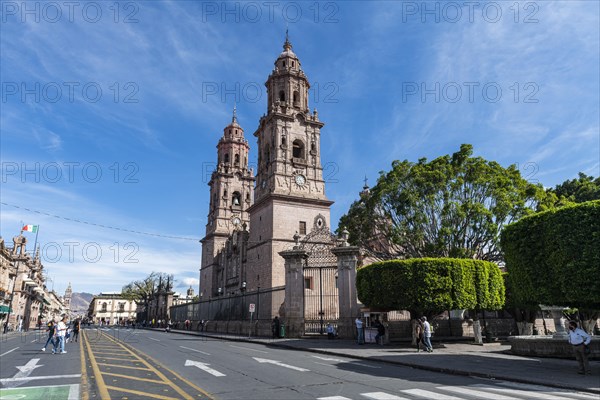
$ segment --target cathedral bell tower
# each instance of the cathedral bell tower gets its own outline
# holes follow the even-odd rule
[[[223,134],[217,145],[217,165],[208,184],[210,188],[210,202],[205,237],[201,240],[202,246],[202,261],[200,275],[200,295],[206,298],[215,295],[216,285],[213,281],[216,277],[214,270],[218,264],[217,254],[223,249],[228,238],[234,231],[242,229],[244,225],[248,226],[249,222],[248,208],[250,207],[253,197],[255,179],[252,170],[248,168],[249,143],[244,136],[244,132],[237,120],[236,109],[234,108],[232,122],[224,129]]]
[[[265,84],[267,91],[267,113],[261,117],[258,127],[254,134],[258,142],[258,166],[254,202],[250,209],[250,239],[249,254],[252,249],[252,266],[249,270],[255,271],[254,280],[249,279],[249,287],[270,287],[283,285],[285,280],[284,261],[278,253],[293,245],[293,237],[296,232],[303,236],[315,229],[324,229],[330,226],[330,206],[334,203],[326,198],[320,152],[320,135],[324,123],[320,121],[316,110],[310,113],[308,101],[309,82],[286,34],[283,50],[276,59],[274,67]]]

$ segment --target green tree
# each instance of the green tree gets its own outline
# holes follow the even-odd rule
[[[556,195],[558,201],[562,201],[562,205],[569,202],[576,203],[580,203],[595,200],[600,200],[600,177],[596,178],[592,177],[580,172],[577,179],[567,180],[553,188],[548,189],[547,191]]]
[[[541,185],[536,185],[524,180],[515,164],[505,168],[495,162],[472,156],[472,145],[463,144],[458,152],[429,161],[422,159],[415,163],[407,161],[394,161],[390,172],[381,172],[377,183],[370,192],[363,195],[340,220],[339,226],[348,228],[351,243],[362,247],[373,257],[380,260],[420,257],[444,257],[467,258],[499,262],[502,258],[499,243],[499,235],[503,226],[533,212],[547,197]]]

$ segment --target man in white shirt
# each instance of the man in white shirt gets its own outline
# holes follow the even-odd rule
[[[53,350],[53,354],[57,352],[60,348],[60,354],[64,354],[68,353],[64,350],[65,342],[65,338],[67,331],[67,320],[68,320],[67,316],[63,316],[61,320],[57,325],[56,332],[56,336],[57,340],[55,341],[55,345]]]
[[[357,331],[357,343],[360,345],[364,344],[364,333],[363,322],[359,315],[355,321],[355,323]]]
[[[591,370],[590,368],[587,354],[585,352],[585,346],[589,345],[591,341],[591,336],[582,329],[577,326],[577,322],[573,321],[570,321],[569,324],[568,338],[569,342],[572,346],[577,360],[579,364],[579,374],[591,374]]]
[[[421,319],[421,320],[423,324],[423,342],[425,346],[425,350],[428,352],[432,352],[433,350],[431,342],[431,328],[425,316],[424,315]]]

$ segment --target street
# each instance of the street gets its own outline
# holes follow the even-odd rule
[[[66,344],[67,354],[53,355],[49,349],[45,352],[40,351],[47,336],[37,333],[17,334],[3,338],[0,348],[0,376],[3,390],[0,394],[3,399],[88,399],[92,398],[133,399],[155,398],[164,399],[318,399],[322,400],[371,399],[381,400],[422,399],[456,400],[461,399],[493,399],[498,400],[521,399],[599,399],[597,395],[545,387],[438,373],[385,363],[278,348],[258,343],[238,342],[147,330],[105,329],[84,329],[81,342]]]

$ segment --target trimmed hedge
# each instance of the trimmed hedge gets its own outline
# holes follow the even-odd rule
[[[359,300],[368,307],[387,310],[409,310],[413,316],[427,314],[438,314],[446,310],[457,309],[485,309],[492,310],[501,309],[505,300],[504,284],[500,270],[496,264],[480,260],[445,258],[415,258],[406,260],[394,260],[379,262],[360,268],[357,272],[357,288]]]
[[[504,252],[508,276],[517,303],[535,303],[595,310],[600,309],[600,201],[591,201],[575,205],[547,211],[528,216],[506,227],[501,234],[501,245]]]

